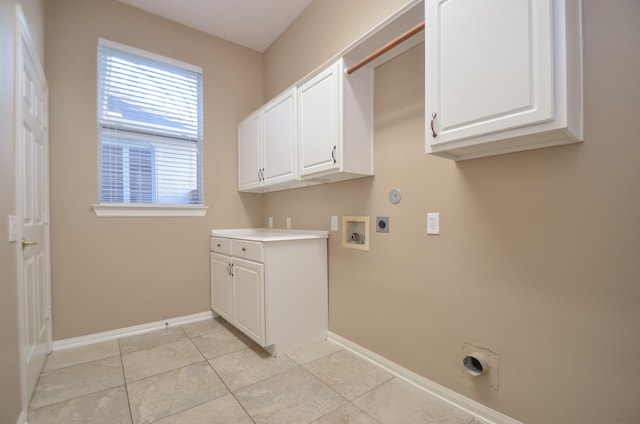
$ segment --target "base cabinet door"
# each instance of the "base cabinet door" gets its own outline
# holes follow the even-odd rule
[[[211,280],[211,307],[215,312],[227,320],[231,320],[232,293],[231,286],[232,282],[231,269],[231,257],[214,253],[210,253]]]
[[[232,297],[233,301],[233,314],[232,323],[259,344],[265,346],[265,340],[264,289],[264,264],[234,258],[232,270],[233,278],[233,293]]]

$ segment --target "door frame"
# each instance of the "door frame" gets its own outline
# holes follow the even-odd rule
[[[30,400],[33,393],[29,393],[27,386],[26,340],[27,312],[24,307],[26,294],[23,285],[24,274],[22,245],[24,212],[23,207],[23,195],[22,191],[24,175],[24,166],[20,143],[23,116],[21,99],[23,82],[22,67],[26,57],[30,57],[43,84],[44,130],[45,145],[44,154],[44,189],[45,215],[44,220],[45,244],[44,248],[45,260],[45,275],[46,293],[44,294],[47,323],[46,338],[46,351],[50,354],[52,343],[51,303],[50,228],[49,171],[48,109],[48,87],[44,71],[38,55],[35,50],[24,14],[20,5],[16,5],[15,10],[14,110],[15,116],[14,129],[15,193],[16,221],[17,239],[15,244],[17,263],[17,290],[20,374],[22,409],[22,416],[26,418]]]

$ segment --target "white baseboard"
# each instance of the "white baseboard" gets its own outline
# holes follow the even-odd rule
[[[484,423],[489,424],[522,424],[522,423],[487,407],[480,403],[461,395],[454,391],[438,384],[407,369],[335,333],[329,332],[328,339],[355,353],[386,370],[392,374],[437,397],[461,410],[465,411]]]
[[[28,424],[27,421],[27,413],[24,411],[22,411],[18,419],[17,424]]]
[[[59,340],[52,342],[52,351],[61,350],[83,346],[95,343],[107,341],[129,336],[141,334],[168,327],[178,326],[190,323],[206,320],[218,316],[211,311],[201,313],[180,317],[144,324],[98,333],[72,338]]]

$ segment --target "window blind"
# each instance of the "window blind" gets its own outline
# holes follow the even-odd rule
[[[98,48],[98,179],[99,203],[190,204],[203,204],[202,171],[203,136],[202,131],[202,73],[200,68],[150,53],[101,39]]]

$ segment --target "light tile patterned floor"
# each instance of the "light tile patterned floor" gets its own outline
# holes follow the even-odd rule
[[[52,353],[47,360],[30,405],[29,424],[87,424],[137,424],[150,423],[173,424],[420,424],[482,424],[471,416],[395,377],[382,369],[329,341],[302,348],[274,358],[219,318],[168,329]]]

